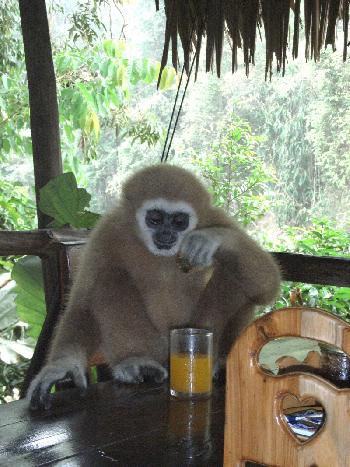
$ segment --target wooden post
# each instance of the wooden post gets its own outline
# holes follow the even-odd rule
[[[40,189],[49,181],[62,173],[62,164],[60,148],[59,121],[56,82],[53,64],[48,22],[45,0],[19,0],[19,4],[29,91],[30,117],[35,183],[36,201],[39,228],[46,228],[52,219],[40,211],[39,206]],[[26,382],[30,381],[40,369],[44,362],[60,310],[57,308],[59,291],[60,267],[60,259],[57,251],[57,254],[42,258],[43,271],[47,314],[43,328],[38,340],[28,373]]]
[[[59,120],[57,99],[56,82],[53,64],[47,14],[45,0],[19,0],[19,5],[24,46],[28,82],[30,109],[30,119],[32,142],[38,221],[38,228],[46,228],[51,219],[39,210],[39,191],[48,181],[62,173],[62,163],[60,149]]]

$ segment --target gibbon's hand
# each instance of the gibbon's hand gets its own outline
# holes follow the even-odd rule
[[[43,367],[39,373],[31,383],[27,393],[26,398],[30,403],[30,410],[48,410],[51,406],[51,400],[50,391],[54,384],[68,377],[71,378],[76,386],[82,389],[86,389],[87,385],[85,370],[78,362],[70,361],[65,359],[63,360],[58,360],[55,362],[50,363]]]
[[[222,236],[215,228],[208,228],[204,229],[200,229],[189,232],[184,238],[180,246],[178,256],[188,262],[191,267],[210,267],[213,263],[213,257],[222,242]]]
[[[158,383],[161,383],[168,378],[168,371],[161,364],[147,357],[131,357],[122,361],[113,368],[113,376],[115,380],[125,383],[141,383],[146,381],[150,381]]]

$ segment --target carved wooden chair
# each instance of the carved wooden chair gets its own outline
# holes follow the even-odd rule
[[[275,375],[268,372],[259,365],[259,352],[268,341],[284,336],[297,336],[313,339],[336,346],[350,356],[350,326],[343,321],[319,309],[299,307],[292,307],[275,311],[262,317],[247,327],[232,348],[227,361],[225,442],[224,461],[225,467],[238,466],[254,463],[277,467],[350,467],[350,388],[340,388],[320,376],[300,371]],[[293,432],[286,416],[286,407],[294,404],[300,408],[316,406],[323,408],[323,424],[312,438],[298,438]]]

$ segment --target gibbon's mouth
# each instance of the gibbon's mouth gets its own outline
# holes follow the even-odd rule
[[[174,246],[175,242],[171,242],[171,243],[164,242],[154,241],[155,246],[160,250],[169,250]]]

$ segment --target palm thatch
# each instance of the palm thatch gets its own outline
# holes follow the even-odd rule
[[[255,48],[257,32],[264,32],[266,44],[266,76],[272,73],[273,58],[276,58],[276,69],[284,74],[289,42],[289,31],[293,28],[292,53],[293,58],[298,57],[299,31],[303,24],[306,41],[305,54],[306,60],[312,59],[319,60],[321,48],[328,45],[335,49],[336,30],[338,22],[342,20],[344,34],[343,57],[345,62],[347,55],[350,0],[304,0],[302,4],[300,0],[164,0],[166,19],[165,41],[161,65],[161,71],[167,63],[170,44],[172,49],[172,63],[176,70],[178,66],[178,36],[180,39],[184,54],[184,68],[189,74],[191,54],[195,53],[196,67],[196,75],[198,71],[200,50],[202,46],[202,38],[206,36],[206,71],[212,70],[215,57],[217,75],[220,76],[224,34],[228,36],[232,51],[232,73],[237,69],[237,50],[242,48],[246,72],[248,75],[250,65],[254,63]],[[293,26],[290,26],[290,18],[294,14]],[[159,0],[155,0],[157,11],[159,8]]]

